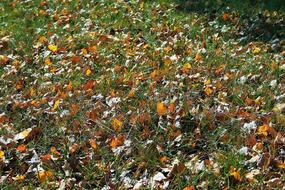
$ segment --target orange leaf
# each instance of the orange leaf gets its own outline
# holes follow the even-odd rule
[[[72,82],[69,82],[67,86],[67,88],[70,92],[73,88]]]
[[[197,61],[201,61],[202,59],[202,58],[201,54],[197,53],[195,57],[196,62]]]
[[[17,149],[19,152],[25,152],[26,150],[26,146],[23,144],[22,144],[18,146]]]
[[[236,170],[236,168],[231,167],[230,173],[232,177],[233,176],[235,180],[240,181],[242,180],[240,173],[240,170]]]
[[[212,87],[208,86],[207,85],[204,89],[205,94],[209,96],[210,95],[212,95],[214,91]]]
[[[170,113],[173,113],[175,110],[175,104],[176,103],[172,102],[170,103],[168,108]]]
[[[79,110],[79,106],[75,104],[71,104],[69,108],[70,114],[72,116],[74,116]]]
[[[52,160],[52,158],[50,154],[46,154],[46,155],[41,156],[41,160],[45,162]]]
[[[92,88],[96,85],[96,81],[94,80],[89,80],[89,82],[88,80],[86,84],[84,84],[83,89],[85,90],[89,90],[94,89]]]
[[[52,63],[49,57],[47,57],[44,62],[46,65],[51,65]]]
[[[158,115],[160,115],[161,116],[166,114],[167,110],[167,109],[164,103],[160,102],[161,103],[157,103],[157,111]]]
[[[79,148],[78,143],[77,145],[76,143],[72,145],[69,149],[70,153],[75,153],[78,149]]]
[[[160,158],[160,161],[164,163],[168,161],[170,159],[166,156],[164,156]]]
[[[125,139],[123,135],[120,135],[122,136],[112,138],[110,145],[112,148],[115,148],[123,144]]]
[[[41,183],[47,180],[48,179],[53,177],[53,173],[50,171],[41,171],[37,173],[37,176],[39,180]]]
[[[57,156],[61,156],[61,153],[57,151],[55,147],[51,147],[50,150],[53,154]]]
[[[10,58],[5,55],[0,55],[0,65],[3,64],[3,65],[7,64],[10,59],[8,59]]]
[[[90,146],[94,149],[98,148],[97,147],[97,144],[96,139],[90,139],[89,142]]]
[[[189,186],[184,188],[182,189],[184,190],[195,190],[194,186]]]
[[[223,21],[227,21],[229,19],[230,15],[228,13],[224,13],[222,16]]]

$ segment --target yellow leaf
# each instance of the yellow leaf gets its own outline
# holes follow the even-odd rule
[[[84,48],[82,49],[81,50],[81,51],[84,57],[85,55],[85,58],[88,54],[87,50]]]
[[[214,91],[212,87],[208,86],[207,85],[204,89],[205,94],[209,96],[210,95],[212,95]]]
[[[58,108],[60,101],[61,100],[56,100],[53,106],[53,111],[54,111]]]
[[[70,41],[74,40],[73,39],[72,36],[70,36],[65,40]]]
[[[17,175],[17,176],[12,178],[14,181],[23,182],[25,178],[25,176],[23,175]]]
[[[23,139],[25,139],[29,134],[32,130],[32,128],[29,128],[15,135],[14,138],[15,141]]]
[[[183,66],[182,70],[184,71],[182,72],[188,73],[189,73],[189,72],[192,67],[190,63],[185,63]]]
[[[167,54],[169,52],[173,49],[172,48],[168,46],[169,47],[165,47],[164,50]]]
[[[4,160],[5,158],[5,156],[4,151],[1,151],[0,149],[0,161]]]
[[[55,53],[55,51],[56,53],[58,49],[56,45],[48,45],[48,49],[53,52]]]
[[[259,126],[258,130],[257,134],[258,132],[258,135],[268,136],[268,134],[273,135],[271,136],[276,136],[277,133],[276,130],[272,127],[266,124],[265,124],[261,126]]]
[[[253,54],[257,54],[262,50],[260,48],[256,47],[253,49]]]
[[[144,9],[144,2],[141,2],[140,5],[140,9]]]
[[[157,103],[157,111],[158,115],[160,115],[161,116],[166,114],[167,110],[167,108],[164,103],[160,102],[161,103]]]
[[[207,85],[211,84],[211,80],[209,79],[205,81],[204,84]]]
[[[39,171],[37,174],[37,176],[39,180],[41,183],[52,177],[53,177],[53,173],[50,171]]]
[[[52,63],[49,57],[47,57],[44,62],[46,65],[51,65]]]
[[[92,72],[90,69],[87,69],[85,73],[86,76],[90,76]]]
[[[123,123],[119,120],[117,118],[113,118],[112,121],[112,125],[115,131],[120,132],[123,125]]]

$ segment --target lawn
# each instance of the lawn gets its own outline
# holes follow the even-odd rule
[[[213,189],[284,189],[285,177],[285,16],[283,8],[261,4],[253,9],[251,3],[223,3],[219,0],[213,4],[190,3],[186,1],[162,0],[52,0],[45,1],[33,0],[1,0],[0,8],[0,189],[176,189],[180,190]]]

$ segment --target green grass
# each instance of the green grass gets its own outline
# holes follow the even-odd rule
[[[251,12],[241,7],[250,5],[237,0],[235,4],[214,4],[208,12],[188,10],[179,8],[180,1],[161,0],[157,1],[131,1],[127,2],[110,0],[99,1],[47,1],[46,5],[41,1],[6,1],[0,2],[0,37],[9,36],[8,48],[0,48],[0,55],[10,56],[8,63],[0,63],[0,139],[8,139],[27,128],[39,128],[40,132],[8,145],[0,144],[0,148],[5,154],[5,162],[0,162],[0,175],[7,177],[0,185],[1,189],[27,188],[55,189],[60,186],[59,182],[66,179],[66,188],[75,189],[82,187],[88,189],[100,189],[107,185],[113,185],[115,189],[126,189],[123,174],[132,180],[133,187],[139,180],[149,181],[158,172],[162,172],[167,178],[153,188],[158,190],[164,182],[169,181],[169,189],[182,189],[188,186],[193,186],[197,189],[254,189],[268,186],[267,181],[273,178],[272,173],[283,181],[284,170],[273,163],[263,171],[257,163],[245,164],[251,158],[266,152],[272,154],[272,160],[283,162],[280,151],[284,146],[274,144],[276,136],[262,136],[255,131],[248,134],[241,128],[244,124],[255,120],[258,126],[269,124],[283,136],[284,130],[282,121],[276,118],[284,116],[271,111],[277,102],[275,97],[284,94],[283,71],[278,67],[283,64],[284,50],[277,49],[270,50],[273,40],[265,38],[256,38],[255,32],[246,30],[246,19],[258,17],[258,13],[263,16],[252,22],[263,27],[262,17],[269,13],[273,25],[284,16],[283,12],[261,5]],[[34,171],[23,168],[33,155],[34,150],[40,158],[50,153],[56,158],[52,161],[41,161],[30,166]],[[163,101],[168,107],[173,100],[176,111],[158,116],[156,104]],[[42,182],[36,177],[36,166],[53,173],[53,177]],[[250,135],[265,146],[259,151],[246,143]],[[257,168],[262,174],[255,176],[256,181],[250,181],[245,175]],[[192,160],[192,165],[203,162],[206,166],[197,172],[187,165]],[[116,131],[112,123],[113,117],[122,122],[122,129]],[[236,179],[231,173],[231,168],[236,168],[240,173],[242,179]],[[111,148],[112,140],[121,138],[117,150]],[[248,155],[241,154],[237,151],[246,145],[250,150]],[[241,41],[242,36],[237,35],[237,28],[244,30],[247,40]],[[26,144],[27,151],[21,153],[15,149],[21,144]],[[89,139],[97,139],[97,149],[90,148]],[[50,44],[57,45],[58,51],[54,53],[47,49]],[[70,115],[72,104],[78,105],[78,110],[74,115]],[[50,147],[55,147],[60,153],[60,157],[51,152]],[[16,175],[26,176],[23,182],[15,180]],[[190,63],[192,68],[188,71],[182,70],[186,63]],[[194,60],[198,52],[202,55],[202,61]],[[278,85],[270,88],[269,84],[276,79]],[[72,154],[71,149],[75,143],[79,146]],[[46,65],[45,60],[49,56],[52,65]],[[175,56],[179,57],[178,61],[167,62]],[[151,189],[150,184],[145,184],[141,189]],[[95,87],[90,87],[90,80],[96,81]],[[241,76],[248,78],[244,83],[240,83]],[[166,168],[172,169],[171,174],[162,170]],[[59,106],[54,109],[56,100],[60,100]],[[207,95],[206,87],[214,89]],[[95,53],[89,49],[93,46],[97,47]],[[86,75],[86,69],[91,69],[91,75]],[[38,43],[44,35],[46,42]],[[226,32],[222,31],[223,26],[230,29]],[[83,55],[83,49],[87,50],[88,56]],[[223,19],[225,13],[229,14],[229,18]],[[260,48],[260,52],[254,53],[255,48]],[[2,115],[10,119],[2,121]],[[215,172],[214,167],[218,167],[220,172]],[[120,99],[117,103],[112,102],[116,98]],[[264,7],[270,10],[260,12]],[[122,144],[130,141],[130,146]],[[160,161],[164,156],[168,158],[164,161]],[[128,95],[133,89],[134,95]],[[278,35],[283,33],[275,30]],[[72,83],[72,88],[67,84]],[[224,65],[223,70],[218,71]]]

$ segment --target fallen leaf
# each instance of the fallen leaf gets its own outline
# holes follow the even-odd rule
[[[87,76],[90,76],[92,72],[90,69],[87,69],[85,72],[86,77]]]
[[[22,182],[25,180],[25,176],[23,175],[17,175],[18,176],[11,178],[15,181]]]
[[[182,71],[185,73],[189,73],[192,67],[190,63],[185,63],[182,68]]]
[[[113,118],[112,121],[112,126],[116,132],[120,132],[123,124],[121,121],[116,118]]]
[[[208,86],[207,85],[204,89],[204,93],[208,96],[212,95],[214,91],[212,87]]]
[[[172,101],[169,105],[168,109],[170,113],[173,113],[175,110],[175,103],[173,102]]]
[[[97,144],[96,139],[90,139],[89,142],[90,146],[94,149],[98,148],[97,147]]]
[[[55,147],[51,147],[50,150],[50,152],[57,156],[61,156],[61,153],[57,151]]]
[[[52,111],[53,110],[54,111],[58,108],[60,101],[59,99],[55,101],[53,107]]]
[[[36,174],[40,182],[42,183],[49,179],[53,177],[53,173],[50,171],[40,171]]]
[[[182,189],[184,190],[195,190],[194,186],[188,186],[184,188]]]
[[[54,53],[57,52],[58,49],[56,45],[48,45],[48,49]]]
[[[202,57],[200,53],[197,53],[195,57],[195,60],[198,61],[202,61]]]
[[[74,143],[76,144],[74,144],[69,148],[69,152],[73,154],[74,153],[78,150],[79,147],[78,144]]]
[[[167,108],[163,102],[159,102],[161,103],[157,103],[157,111],[158,115],[160,115],[161,116],[166,114],[167,110]]]
[[[23,139],[25,139],[29,134],[32,130],[32,128],[29,128],[15,135],[14,138],[15,141]]]
[[[52,63],[49,57],[47,57],[44,62],[46,65],[51,65]]]
[[[26,146],[24,144],[22,144],[20,145],[16,148],[19,152],[25,152],[26,150]]]
[[[235,169],[237,168],[231,167],[230,171],[230,175],[234,177],[233,178],[237,181],[241,181],[242,179],[240,174],[240,170]]]
[[[258,135],[262,135],[266,137],[267,136],[270,134],[271,135],[274,137],[275,137],[277,133],[274,128],[266,124],[258,127],[258,131],[257,133]]]
[[[254,53],[252,54],[257,54],[262,50],[260,48],[256,47],[255,47],[252,52]]]
[[[5,155],[4,151],[0,150],[0,161],[3,161],[5,159]]]

